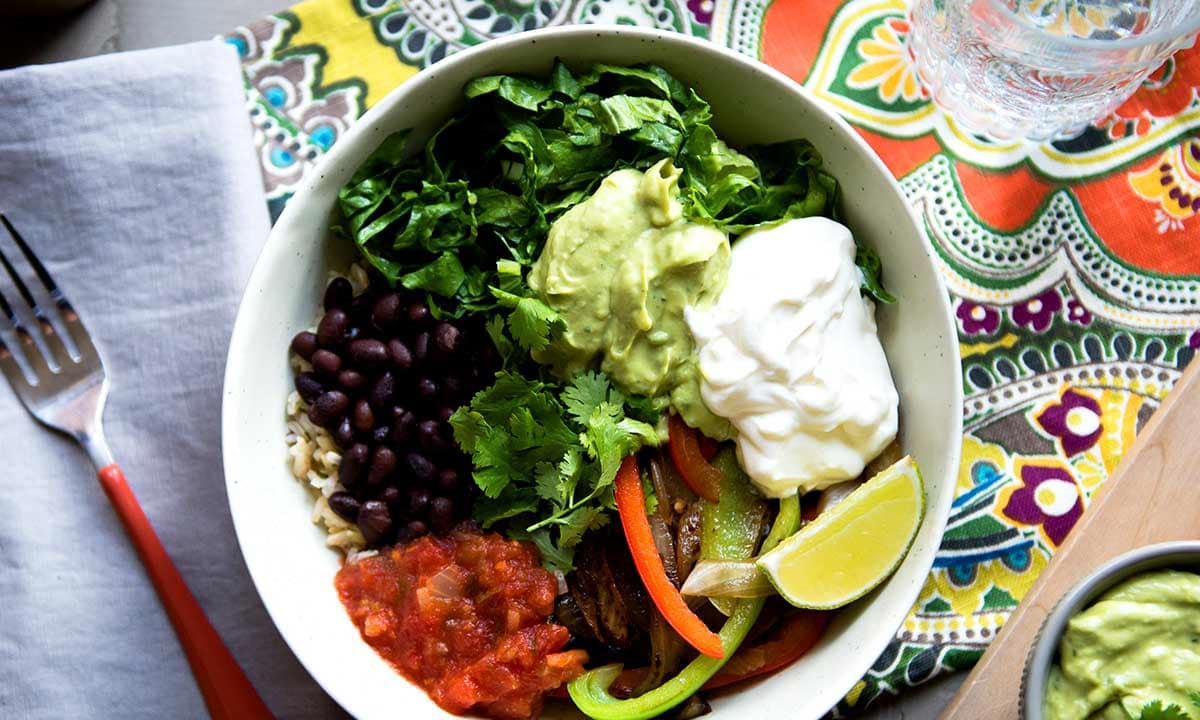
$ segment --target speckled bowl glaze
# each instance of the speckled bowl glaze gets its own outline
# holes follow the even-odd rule
[[[1047,617],[1033,643],[1022,678],[1020,713],[1021,720],[1043,720],[1046,687],[1050,670],[1057,658],[1059,642],[1070,619],[1079,612],[1085,609],[1101,595],[1119,583],[1140,573],[1157,569],[1170,568],[1200,572],[1200,541],[1180,541],[1145,546],[1114,558],[1089,575],[1066,594]]]
[[[811,140],[841,184],[844,220],[859,240],[875,248],[883,262],[885,281],[900,303],[878,309],[879,332],[901,397],[901,444],[921,463],[928,490],[928,511],[910,552],[896,573],[875,592],[839,613],[820,643],[801,661],[750,688],[723,694],[713,702],[714,718],[776,717],[803,720],[819,718],[850,690],[878,657],[904,619],[924,583],[943,532],[958,474],[962,403],[956,329],[934,255],[891,173],[854,130],[784,75],[719,46],[684,36],[622,27],[580,26],[521,34],[458,53],[421,72],[381,100],[346,133],[305,180],[274,227],[251,278],[236,321],[228,359],[223,408],[224,466],[232,515],[246,563],[266,607],[285,640],[311,674],[347,711],[360,718],[450,718],[364,644],[341,606],[332,582],[339,565],[339,555],[325,547],[322,531],[309,522],[312,498],[286,469],[284,406],[292,381],[286,353],[292,334],[312,324],[327,269],[346,265],[349,250],[331,239],[328,229],[337,191],[370,152],[391,132],[412,127],[417,146],[461,104],[461,89],[470,78],[497,73],[548,74],[556,57],[573,64],[650,62],[663,65],[711,101],[717,131],[737,145],[802,137]],[[573,707],[556,702],[546,709],[548,718],[577,717]]]

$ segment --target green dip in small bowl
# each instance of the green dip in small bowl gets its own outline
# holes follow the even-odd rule
[[[1200,706],[1188,695],[1195,692],[1200,702],[1200,542],[1175,542],[1144,547],[1110,561],[1071,590],[1048,616],[1031,651],[1023,680],[1021,711],[1025,720],[1139,720],[1146,705],[1177,706],[1183,715],[1165,715],[1200,720]]]

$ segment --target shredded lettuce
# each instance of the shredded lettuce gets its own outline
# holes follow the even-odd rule
[[[391,283],[426,291],[437,314],[454,316],[503,308],[522,317],[513,320],[513,336],[525,347],[543,346],[554,323],[551,310],[523,291],[503,287],[495,262],[508,259],[525,268],[533,263],[556,216],[590,195],[604,176],[624,167],[643,169],[668,156],[683,170],[680,186],[685,215],[737,235],[762,225],[811,215],[837,216],[838,183],[822,167],[819,155],[808,141],[797,140],[736,150],[721,140],[712,128],[710,105],[661,67],[595,65],[578,74],[558,62],[547,80],[510,75],[480,77],[465,86],[466,107],[433,133],[422,153],[406,152],[410,133],[403,131],[388,137],[338,193],[342,218],[334,230],[353,240],[365,261]],[[893,301],[881,284],[878,257],[863,245],[856,258],[863,275],[863,292],[881,302]]]

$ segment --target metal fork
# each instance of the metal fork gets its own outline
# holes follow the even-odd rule
[[[103,362],[80,318],[48,272],[7,218],[0,212],[0,221],[49,295],[76,351],[72,355],[24,280],[0,248],[0,262],[36,323],[29,329],[0,290],[0,331],[6,328],[16,336],[17,346],[11,350],[0,335],[0,369],[27,410],[43,425],[72,437],[82,445],[98,472],[99,481],[129,535],[171,621],[213,719],[269,718],[273,717],[205,615],[161,543],[114,459],[103,435],[102,417],[109,386]],[[44,356],[33,335],[39,335],[50,357]],[[17,353],[27,365],[28,373],[18,363]]]

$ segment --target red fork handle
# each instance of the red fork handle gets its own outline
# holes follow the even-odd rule
[[[268,720],[273,716],[211,624],[164,548],[118,466],[112,463],[98,472],[99,480],[133,543],[169,617],[185,653],[210,714],[214,720]]]

